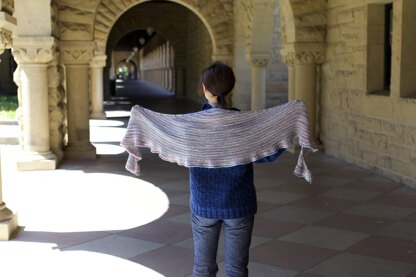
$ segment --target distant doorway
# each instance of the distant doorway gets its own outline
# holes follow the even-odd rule
[[[134,62],[130,60],[131,61],[123,60],[125,61],[121,61],[117,66],[116,73],[117,71],[117,79],[126,80],[137,80],[138,78],[138,73],[137,66]]]

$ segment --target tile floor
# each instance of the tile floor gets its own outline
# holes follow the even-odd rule
[[[189,193],[186,168],[165,162],[146,150],[142,163],[142,177],[133,176],[123,168],[127,155],[117,145],[125,127],[125,119],[111,116],[105,121],[91,120],[92,139],[100,156],[95,161],[64,161],[56,171],[15,172],[9,168],[15,148],[3,146],[4,199],[10,208],[18,213],[21,229],[11,241],[0,243],[0,271],[11,274],[7,276],[191,276],[193,260],[193,246],[188,207]],[[250,276],[258,277],[285,276],[387,277],[416,276],[416,190],[392,181],[322,153],[308,155],[307,163],[314,176],[313,185],[308,184],[292,175],[297,156],[287,152],[275,163],[255,165],[255,179],[257,187],[259,208],[255,224],[249,264]],[[223,246],[221,242],[218,258],[220,269],[218,276],[224,276]]]

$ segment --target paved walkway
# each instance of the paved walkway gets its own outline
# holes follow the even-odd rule
[[[15,172],[12,166],[16,146],[3,147],[4,198],[9,208],[18,213],[21,229],[11,241],[0,243],[0,270],[2,276],[188,276],[192,273],[193,247],[189,216],[188,171],[184,168],[161,160],[155,155],[145,151],[142,163],[142,177],[133,176],[123,168],[127,155],[118,145],[125,131],[126,111],[120,107],[134,101],[121,95],[116,98],[107,112],[108,120],[91,120],[91,139],[100,157],[92,161],[64,161],[56,171]],[[416,190],[373,174],[368,171],[321,153],[308,156],[308,164],[314,175],[314,185],[309,185],[292,175],[297,156],[287,152],[275,163],[254,165],[259,205],[251,248],[250,276],[258,277],[281,276],[318,276],[385,277],[416,276]],[[157,100],[162,110],[168,111],[192,109],[199,105],[183,100]],[[218,259],[221,270],[218,276],[224,276],[223,247],[221,242]]]

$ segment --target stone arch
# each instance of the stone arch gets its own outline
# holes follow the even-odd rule
[[[173,63],[175,72],[182,71],[186,68],[187,60],[187,34],[188,22],[198,21],[198,24],[204,28],[204,36],[209,44],[205,44],[210,48],[209,61],[212,57],[212,43],[205,27],[197,15],[187,8],[174,2],[169,2],[164,5],[155,6],[148,2],[134,6],[122,14],[114,24],[107,38],[106,49],[105,49],[107,57],[111,57],[112,49],[114,49],[120,39],[129,33],[136,30],[152,27],[157,35],[161,35],[170,44],[173,49],[174,56]],[[104,70],[106,72],[113,69],[108,63]],[[105,96],[110,90],[105,81]],[[105,73],[103,77],[107,80],[109,74]],[[179,91],[178,87],[173,90]],[[154,20],[158,18],[163,20]],[[178,76],[185,76],[180,74]]]
[[[308,107],[312,137],[319,141],[319,107],[318,76],[318,66],[324,62],[325,56],[326,26],[327,17],[326,19],[327,0],[280,0],[281,7],[282,43],[281,53],[285,62],[289,65],[289,83],[288,96],[289,100],[296,99],[303,99]]]
[[[154,20],[154,15],[160,12],[155,13],[150,5],[139,5],[131,9],[123,14],[124,15],[118,19],[122,20],[121,24],[117,24],[118,20],[112,28],[107,39],[106,48],[107,55],[109,54],[109,50],[114,48],[120,39],[132,31],[139,29],[144,29],[150,26],[154,28],[156,32],[160,34],[168,40],[175,50],[175,55],[177,61],[185,58],[185,45],[186,41],[183,33],[181,29],[186,27],[183,20],[178,19],[174,16],[185,16],[184,10],[185,12],[192,12],[183,7],[181,12],[177,14],[169,14],[168,12],[170,7],[167,7],[165,20]],[[165,24],[164,21],[175,22],[173,24]],[[140,13],[140,17],[136,15]],[[163,10],[162,13],[165,13]]]
[[[246,32],[246,55],[249,57],[253,55],[258,55],[260,54],[265,56],[271,52],[272,44],[272,37],[264,34],[270,34],[273,32],[274,14],[274,10],[277,4],[277,0],[262,0],[258,1],[252,0],[247,0],[242,3],[245,12],[246,18],[246,24],[245,28]]]
[[[135,77],[131,78],[135,80],[137,79],[138,70],[138,67],[136,63],[135,62],[131,60],[127,61],[126,59],[122,60],[115,66],[118,68],[121,66],[119,65],[126,64],[132,67],[133,75],[131,75]]]
[[[170,42],[175,50],[175,56],[179,55],[180,58],[184,55],[183,51],[177,51],[177,49],[183,49],[183,40],[177,39],[179,38],[172,35],[172,34],[159,29],[157,24],[152,24],[152,26],[154,26],[156,31],[163,36],[166,40]],[[139,24],[137,25],[133,25],[129,26],[127,25],[123,25],[123,27],[128,27],[123,30],[115,36],[114,41],[113,43],[109,43],[107,45],[107,51],[106,51],[108,54],[108,50],[114,48],[116,43],[114,43],[117,39],[117,38],[120,39],[134,30],[143,29],[147,26],[144,24]]]
[[[308,0],[299,1],[295,0],[280,0],[281,10],[282,34],[282,41],[284,44],[303,43],[324,43],[326,36],[326,8],[327,4],[325,0],[318,0],[314,1]]]
[[[230,59],[232,56],[232,34],[233,30],[232,19],[232,1],[228,0],[214,1],[208,1],[198,0],[194,1],[186,0],[167,0],[181,5],[187,8],[197,15],[204,24],[210,35],[213,46],[213,58]],[[128,10],[136,5],[147,2],[143,0],[115,1],[108,0],[103,0],[97,7],[94,22],[93,31],[94,39],[97,43],[98,51],[103,52],[110,32],[112,27],[119,17]]]
[[[293,17],[294,19],[294,17],[291,5],[290,4],[290,0],[281,0],[280,3],[281,34],[281,40],[282,44],[290,43],[291,42],[295,41],[295,29]]]
[[[5,12],[9,14],[10,15],[12,15],[14,11],[14,1],[12,0],[4,0],[0,2],[1,3],[1,7],[0,7],[2,12]]]

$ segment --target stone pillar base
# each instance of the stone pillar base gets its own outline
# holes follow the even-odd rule
[[[64,159],[81,159],[85,160],[92,159],[96,159],[97,155],[96,153],[96,149],[92,144],[78,145],[74,145],[68,144],[64,149]]]
[[[92,113],[90,116],[91,119],[107,119],[106,114],[102,112],[95,112],[97,113]]]
[[[10,219],[3,221],[0,222],[0,241],[5,241],[10,240],[11,236],[16,232],[18,228],[18,223],[17,216],[15,213]]]
[[[56,169],[57,165],[57,158],[55,154],[51,152],[39,153],[33,152],[35,153],[29,153],[23,152],[18,158],[16,163],[18,172],[19,171],[40,170],[52,170]]]

